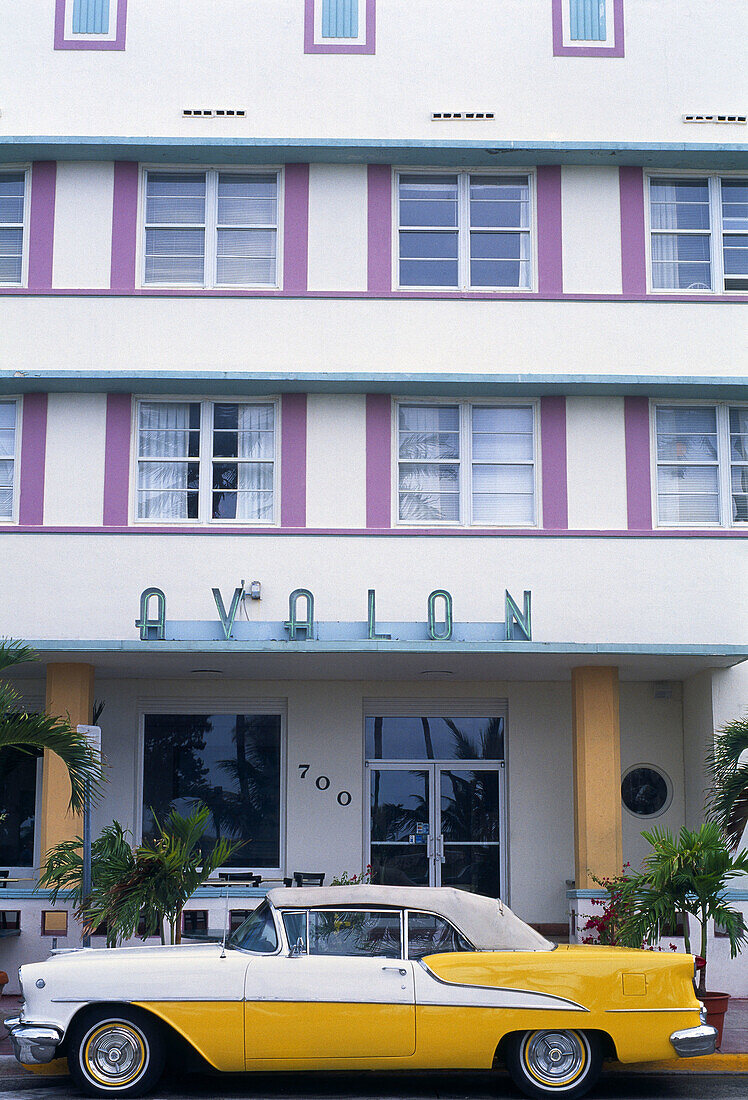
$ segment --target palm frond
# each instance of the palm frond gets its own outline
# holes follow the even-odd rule
[[[748,760],[741,762],[741,758],[748,750],[748,716],[731,721],[717,732],[714,749],[706,761],[711,780],[707,798],[707,818],[721,827],[733,849],[738,847],[748,822]]]

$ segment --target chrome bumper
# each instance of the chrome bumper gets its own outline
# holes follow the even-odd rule
[[[5,1026],[9,1032],[15,1056],[20,1063],[28,1065],[49,1063],[55,1058],[57,1049],[62,1039],[62,1033],[55,1027],[22,1023],[20,1018],[5,1019]]]
[[[697,1027],[680,1030],[671,1034],[670,1041],[678,1057],[693,1057],[714,1054],[716,1047],[717,1030],[713,1027],[703,1024]]]

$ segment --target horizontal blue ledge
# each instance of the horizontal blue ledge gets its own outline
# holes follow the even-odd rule
[[[333,163],[369,163],[415,165],[484,166],[554,164],[628,165],[673,168],[742,168],[748,165],[748,143],[612,142],[591,141],[397,140],[245,138],[229,137],[147,137],[58,135],[4,135],[0,137],[0,162],[11,162],[19,159],[66,160],[139,160],[151,162],[267,164],[310,162]]]
[[[26,370],[0,369],[0,392],[114,392],[137,393],[146,388],[149,394],[168,393],[211,393],[267,395],[288,392],[333,393],[396,393],[404,395],[450,396],[458,393],[463,397],[487,395],[539,395],[569,394],[574,396],[618,394],[677,397],[686,396],[744,399],[748,393],[748,379],[745,375],[727,376],[679,376],[524,374],[404,373],[373,374],[345,372],[300,372],[296,373],[225,371],[120,371]]]

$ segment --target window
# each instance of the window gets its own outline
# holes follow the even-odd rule
[[[380,912],[356,910],[321,910],[308,912],[308,950],[310,955],[354,956],[400,958],[402,953],[401,944],[401,912]]]
[[[146,714],[144,721],[143,809],[143,837],[152,838],[155,834],[154,814],[162,822],[172,808],[189,815],[200,802],[209,806],[212,815],[202,842],[210,848],[220,835],[243,844],[231,857],[228,867],[280,868],[281,834],[281,716],[276,713],[244,714]]]
[[[0,520],[8,520],[14,517],[14,492],[16,479],[17,417],[17,403],[13,401],[0,401]]]
[[[655,411],[658,517],[660,525],[707,524],[726,526],[748,522],[748,406],[717,405],[659,406]]]
[[[532,280],[530,226],[530,180],[527,175],[423,174],[400,173],[398,177],[399,243],[399,286],[404,287],[441,287],[457,289],[530,289]]]
[[[109,0],[73,0],[72,13],[72,33],[77,34],[95,34],[102,35],[108,33],[110,24],[110,9]]]
[[[468,941],[445,919],[435,914],[407,911],[407,929],[408,959],[420,959],[430,954],[466,951],[474,950]]]
[[[654,290],[748,291],[748,179],[690,176],[666,178],[652,177],[649,182],[651,247],[651,283]]]
[[[629,812],[638,817],[658,817],[668,809],[672,801],[672,784],[663,771],[653,765],[641,764],[628,769],[624,775],[621,786],[622,800],[624,805]]]
[[[271,403],[141,401],[138,407],[138,450],[136,518],[140,520],[273,522],[275,512],[275,406]]]
[[[275,287],[278,283],[278,173],[210,172],[147,172],[145,186],[145,232],[143,280],[145,285],[213,287],[225,286],[248,287]]]
[[[276,952],[278,948],[278,936],[270,906],[267,901],[263,901],[247,918],[232,935],[229,943],[231,947],[263,954],[271,954]]]
[[[13,747],[0,748],[0,794],[4,815],[0,823],[0,867],[33,867],[35,863],[34,851],[37,783],[37,757]]]
[[[125,50],[127,11],[127,0],[55,0],[55,49],[92,50]]]
[[[606,30],[606,0],[569,0],[569,37],[571,41],[590,41],[605,42],[607,37]]]
[[[22,284],[23,276],[26,172],[0,173],[0,285],[18,286]]]
[[[534,407],[530,405],[473,405],[465,403],[452,405],[400,404],[398,408],[398,515],[401,522],[506,525],[535,525],[536,519]]]
[[[322,0],[322,37],[327,39],[344,38],[358,38],[359,32],[359,0]]]

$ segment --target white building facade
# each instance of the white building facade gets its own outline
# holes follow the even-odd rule
[[[88,725],[97,700],[109,781],[94,828],[117,819],[139,840],[168,809],[208,803],[213,831],[245,842],[227,872],[262,881],[230,892],[235,919],[280,879],[372,871],[375,881],[458,886],[499,896],[546,933],[578,936],[598,879],[642,859],[646,826],[693,827],[703,821],[704,762],[716,730],[748,705],[745,530],[748,522],[748,403],[745,306],[748,289],[748,150],[741,71],[748,17],[729,0],[661,0],[473,0],[458,7],[432,0],[230,0],[189,9],[170,0],[39,0],[20,18],[13,0],[0,1],[0,204],[0,635],[30,640],[42,658],[15,677],[28,703]],[[1,964],[8,972],[49,947],[79,942],[69,903],[32,891],[44,851],[78,831],[58,763],[6,758],[0,866],[6,873]],[[192,900],[186,932],[223,923],[222,891],[208,886]],[[721,988],[747,993],[746,975],[717,938],[711,969]],[[748,913],[748,889],[732,893]]]

